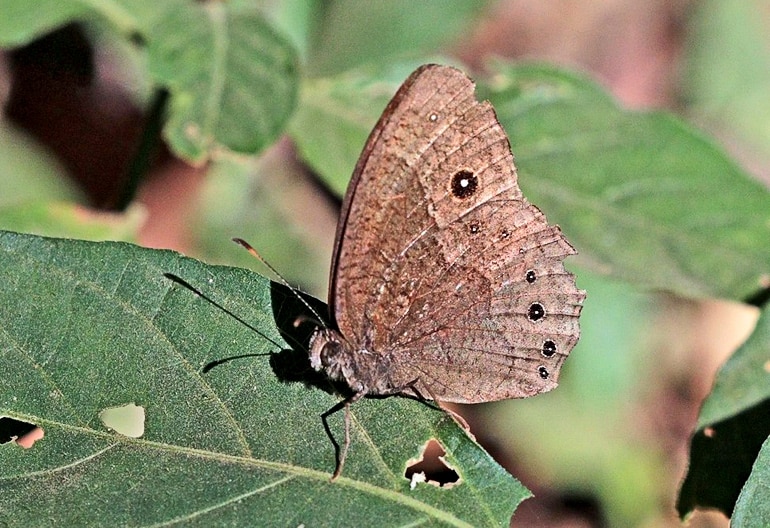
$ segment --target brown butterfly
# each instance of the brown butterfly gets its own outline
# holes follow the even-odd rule
[[[402,84],[371,133],[359,159],[345,197],[337,230],[329,293],[330,315],[336,327],[316,329],[309,344],[312,367],[349,386],[354,395],[323,415],[346,407],[345,443],[332,479],[340,475],[349,444],[349,405],[365,395],[410,395],[442,402],[473,403],[527,397],[555,388],[560,368],[579,336],[578,319],[585,293],[576,287],[574,276],[563,268],[563,258],[576,252],[557,226],[548,224],[543,213],[524,198],[517,184],[517,174],[508,139],[489,102],[476,101],[473,82],[457,68],[424,64]]]

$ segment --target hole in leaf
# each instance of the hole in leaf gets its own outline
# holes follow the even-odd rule
[[[0,444],[4,444],[13,441],[18,445],[26,449],[31,448],[36,441],[42,439],[44,435],[44,430],[34,424],[18,420],[8,417],[0,417]]]
[[[122,406],[107,408],[98,413],[100,419],[106,427],[122,435],[134,438],[140,438],[144,433],[145,412],[143,407],[131,403]]]
[[[444,458],[446,452],[437,440],[431,439],[426,443],[420,456],[418,459],[409,460],[404,477],[411,481],[411,488],[414,489],[418,483],[425,482],[440,487],[450,487],[460,483],[460,476],[452,467],[448,465]]]

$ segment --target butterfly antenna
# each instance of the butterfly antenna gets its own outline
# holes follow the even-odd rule
[[[236,243],[246,249],[252,256],[256,258],[272,272],[277,277],[284,286],[288,287],[301,303],[313,314],[313,318],[302,315],[298,317],[294,322],[294,326],[297,327],[307,322],[311,322],[317,324],[317,326],[325,328],[327,325],[322,322],[322,319],[316,310],[299,294],[297,290],[290,285],[287,280],[246,241],[238,237],[231,239]]]

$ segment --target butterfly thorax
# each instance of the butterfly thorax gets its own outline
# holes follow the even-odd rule
[[[318,328],[310,338],[309,354],[311,366],[317,371],[324,372],[331,380],[344,382],[356,393],[379,395],[388,395],[398,391],[391,382],[389,373],[390,369],[390,361],[387,355],[377,354],[364,348],[352,346],[338,331],[327,328]]]

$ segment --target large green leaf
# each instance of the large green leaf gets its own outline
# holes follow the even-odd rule
[[[250,154],[260,152],[281,134],[294,109],[298,84],[297,57],[291,45],[269,25],[255,7],[232,7],[228,3],[169,0],[159,4],[150,0],[99,2],[80,0],[47,1],[41,6],[18,0],[1,0],[6,6],[0,5],[0,44],[19,45],[68,22],[87,21],[106,25],[146,45],[147,61],[150,76],[158,88],[168,89],[172,96],[164,132],[171,148],[181,157],[194,162],[204,162],[217,147]]]
[[[770,193],[706,139],[675,118],[667,114],[630,112],[620,109],[610,97],[584,78],[545,66],[513,66],[498,63],[488,94],[510,139],[516,159],[523,193],[564,229],[572,243],[578,248],[583,263],[593,268],[648,287],[672,291],[687,296],[715,296],[743,300],[755,293],[770,269]]]
[[[42,426],[46,436],[27,451],[10,442],[0,446],[0,520],[16,525],[145,525],[178,522],[194,525],[257,524],[261,526],[507,526],[513,510],[529,494],[458,427],[448,416],[419,402],[402,398],[366,399],[353,407],[352,445],[344,474],[334,483],[328,482],[335,455],[318,415],[340,401],[323,378],[313,375],[305,354],[289,348],[283,338],[305,340],[292,325],[303,306],[287,290],[243,269],[209,266],[168,251],[149,250],[122,243],[99,243],[45,238],[2,232],[0,236],[0,415]],[[446,459],[463,480],[448,489],[419,482],[412,490],[403,470],[430,437],[438,440],[446,451]],[[103,424],[105,410],[132,404],[144,408],[145,430],[140,438],[119,435]],[[339,438],[343,429],[339,412],[330,421],[331,431]],[[210,362],[234,355],[244,356],[208,369]],[[201,296],[170,277],[177,276],[202,292]]]
[[[211,149],[220,144],[235,151],[249,153],[259,152],[274,141],[282,131],[294,108],[298,83],[297,58],[291,46],[269,26],[256,10],[232,9],[225,3],[215,2],[200,3],[192,2],[181,9],[175,5],[165,10],[163,15],[156,18],[150,32],[148,46],[150,73],[157,82],[169,88],[172,94],[171,111],[164,133],[176,152],[191,161],[203,161],[209,154]]]

